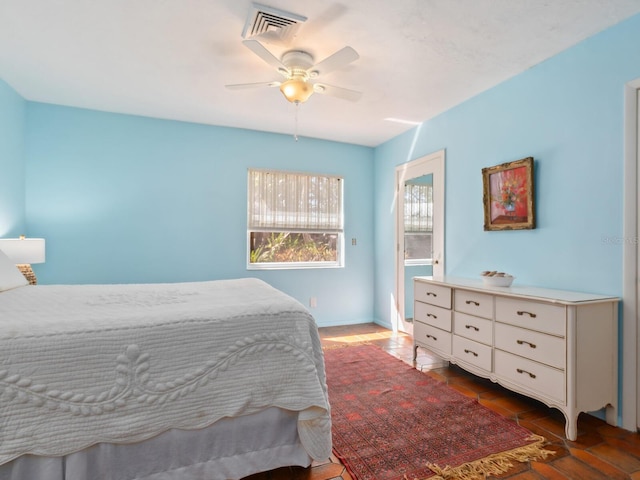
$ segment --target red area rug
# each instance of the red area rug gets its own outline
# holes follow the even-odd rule
[[[350,347],[330,349],[324,352],[331,409],[334,452],[356,480],[479,479],[506,472],[514,461],[528,461],[552,453],[541,448],[545,440],[442,383],[417,370],[373,345],[363,345]]]

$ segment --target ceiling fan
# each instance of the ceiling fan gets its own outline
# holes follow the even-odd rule
[[[284,53],[280,59],[275,56],[257,40],[246,40],[242,43],[251,50],[284,77],[285,81],[276,81],[226,85],[230,89],[239,89],[259,87],[278,87],[288,101],[297,104],[305,102],[314,93],[325,94],[352,101],[356,101],[362,96],[361,92],[314,81],[317,77],[341,68],[358,59],[360,55],[352,48],[347,46],[314,65],[314,58],[310,53],[300,50],[291,50]]]

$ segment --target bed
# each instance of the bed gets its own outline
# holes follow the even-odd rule
[[[7,259],[0,251],[0,480],[146,480],[193,479],[222,480],[239,479],[258,472],[291,465],[308,466],[312,460],[324,460],[331,454],[331,424],[322,351],[315,320],[299,302],[256,278],[165,284],[115,285],[27,285],[7,267]]]

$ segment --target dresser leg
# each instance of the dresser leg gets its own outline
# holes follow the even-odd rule
[[[414,343],[413,352],[413,361],[415,362],[417,359],[417,353],[418,345],[415,345]]]
[[[568,440],[573,441],[577,440],[577,422],[578,418],[576,414],[576,416],[570,416],[565,414],[566,423],[565,428],[565,433]]]
[[[609,405],[606,407],[605,414],[606,422],[610,425],[614,426],[618,426],[618,414],[617,409],[615,406]]]

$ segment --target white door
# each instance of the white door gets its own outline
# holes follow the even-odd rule
[[[396,259],[396,286],[391,315],[392,329],[413,334],[413,287],[411,279],[413,275],[444,276],[444,242],[445,180],[444,173],[445,151],[442,150],[396,167],[395,186]],[[431,184],[432,188],[431,232],[427,235],[421,235],[422,232],[405,232],[405,194],[410,189],[422,184]],[[428,250],[428,255],[422,254]],[[420,252],[414,255],[413,251]]]

